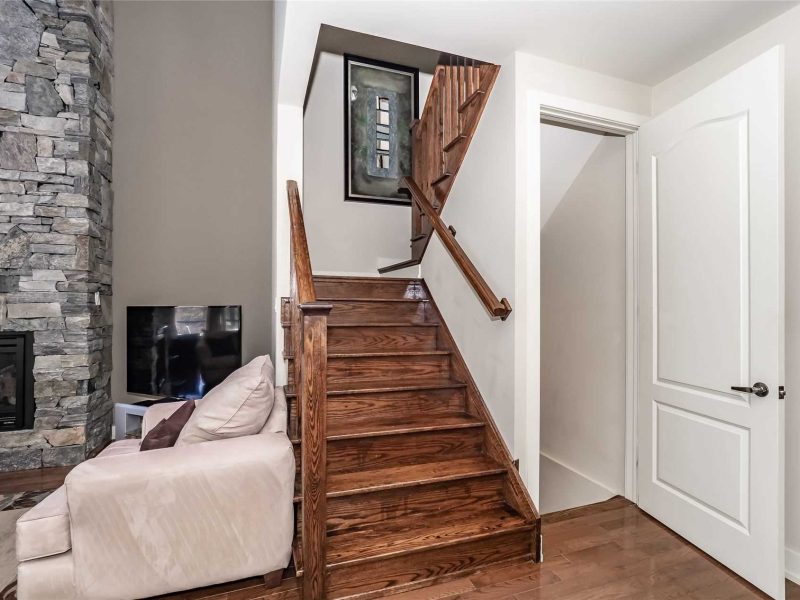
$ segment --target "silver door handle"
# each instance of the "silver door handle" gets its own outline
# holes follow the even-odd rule
[[[766,397],[769,393],[769,389],[766,384],[761,382],[757,382],[751,387],[744,387],[732,386],[731,389],[735,391],[746,393],[750,393],[754,394],[759,397]]]

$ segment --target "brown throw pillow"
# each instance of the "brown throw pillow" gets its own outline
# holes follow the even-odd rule
[[[179,408],[167,419],[162,419],[143,439],[140,447],[140,451],[172,447],[176,442],[181,431],[195,409],[195,402],[192,400],[187,401]]]

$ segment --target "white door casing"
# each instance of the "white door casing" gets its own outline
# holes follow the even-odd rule
[[[783,143],[783,50],[778,46],[641,126],[639,136],[639,273],[638,500],[641,508],[775,598],[784,598],[784,461],[783,402],[777,396],[784,379],[784,226]],[[750,386],[763,381],[770,389],[766,397],[732,391],[730,386]]]

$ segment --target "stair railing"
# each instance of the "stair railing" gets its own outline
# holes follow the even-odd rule
[[[302,498],[301,503],[302,517],[301,546],[303,561],[302,593],[304,600],[318,600],[326,597],[326,460],[327,334],[327,319],[332,305],[317,300],[297,182],[289,180],[287,184],[291,237],[290,266],[290,307],[292,323],[292,347],[294,362],[294,385],[300,416]]]
[[[443,243],[453,257],[491,315],[505,320],[512,309],[506,299],[498,299],[456,241],[454,232],[441,221],[440,215],[476,130],[489,96],[501,68],[495,64],[481,63],[460,57],[452,57],[436,67],[421,118],[412,125],[412,174],[403,181],[411,191],[412,203],[411,242],[411,259],[378,270],[382,274],[421,263],[433,232],[437,231]]]
[[[441,212],[466,154],[500,70],[498,65],[477,62],[454,56],[445,64],[437,65],[432,82],[420,119],[412,127],[412,177],[436,211]],[[432,224],[419,207],[413,204],[411,230],[411,261],[421,262],[433,230]]]
[[[414,203],[430,222],[445,247],[460,269],[488,312],[493,316],[505,320],[512,311],[509,301],[505,298],[499,299],[461,247],[456,238],[454,229],[445,225],[441,217],[430,203],[420,188],[412,178],[406,177],[404,183],[410,192]]]

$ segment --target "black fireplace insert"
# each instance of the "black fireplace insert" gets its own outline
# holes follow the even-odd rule
[[[0,333],[0,431],[27,429],[32,428],[34,420],[32,334],[28,332],[14,333]]]

